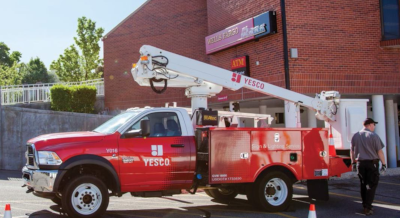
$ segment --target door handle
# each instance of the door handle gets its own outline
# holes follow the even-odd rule
[[[171,147],[184,147],[184,144],[171,144]]]

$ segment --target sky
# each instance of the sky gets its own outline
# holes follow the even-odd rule
[[[73,37],[77,36],[76,32],[79,18],[84,16],[96,23],[96,28],[101,27],[105,30],[103,36],[110,31],[145,2],[147,0],[0,0],[0,42],[4,42],[10,49],[10,53],[13,51],[18,51],[22,53],[21,61],[27,63],[33,58],[39,57],[44,63],[48,69],[52,61],[57,60],[59,55],[63,54],[64,50],[74,43]],[[101,50],[100,57],[103,58],[103,50]],[[103,47],[103,42],[99,41],[100,46]]]

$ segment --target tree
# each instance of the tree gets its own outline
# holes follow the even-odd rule
[[[10,49],[4,42],[0,42],[0,85],[17,85],[21,84],[22,79],[22,75],[20,67],[21,67],[21,64],[17,63],[19,62],[22,55],[19,51],[15,51],[10,54]]]
[[[52,62],[50,69],[55,71],[56,73],[62,81],[80,81],[99,78],[102,76],[103,72],[97,69],[102,69],[103,64],[103,60],[99,58],[100,47],[98,43],[102,37],[104,30],[103,28],[96,28],[96,23],[85,17],[83,17],[78,19],[77,37],[74,37],[75,44],[64,50],[64,54],[60,56],[58,60]],[[80,50],[78,51],[77,46]]]
[[[15,51],[11,53],[11,56],[9,52],[10,50],[10,49],[4,42],[0,42],[0,67],[4,67],[4,66],[8,67],[12,67],[15,61],[17,63],[19,62],[22,55],[19,51]]]
[[[32,58],[29,63],[25,65],[25,63],[21,68],[23,76],[23,78],[22,82],[26,84],[33,84],[41,82],[42,83],[48,83],[55,82],[56,78],[47,71],[47,69],[44,64],[40,59],[41,58],[35,57],[37,58]]]
[[[0,66],[0,86],[14,85],[18,85],[21,84],[21,83],[23,76],[21,72],[19,67],[20,65],[15,62],[14,63],[11,67],[4,66]]]
[[[81,70],[80,59],[79,53],[75,46],[76,45],[71,45],[70,47],[64,50],[64,55],[60,55],[59,59],[57,61],[53,61],[51,65],[50,64],[50,69],[55,70],[55,72],[62,82],[63,81],[82,81],[84,77],[83,76],[83,71]]]

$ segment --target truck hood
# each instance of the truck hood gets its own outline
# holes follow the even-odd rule
[[[94,142],[102,140],[105,136],[105,134],[101,133],[94,132],[88,131],[84,131],[86,132],[75,132],[57,133],[42,135],[31,139],[27,142],[30,143],[35,144],[36,149],[39,150],[52,150],[49,148],[56,148],[60,149],[62,147],[66,146],[66,144],[79,143],[83,143]]]

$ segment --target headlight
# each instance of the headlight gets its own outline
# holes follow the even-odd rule
[[[39,151],[38,154],[39,160],[39,164],[42,165],[59,165],[63,162],[62,161],[59,157],[55,152],[45,151]]]

